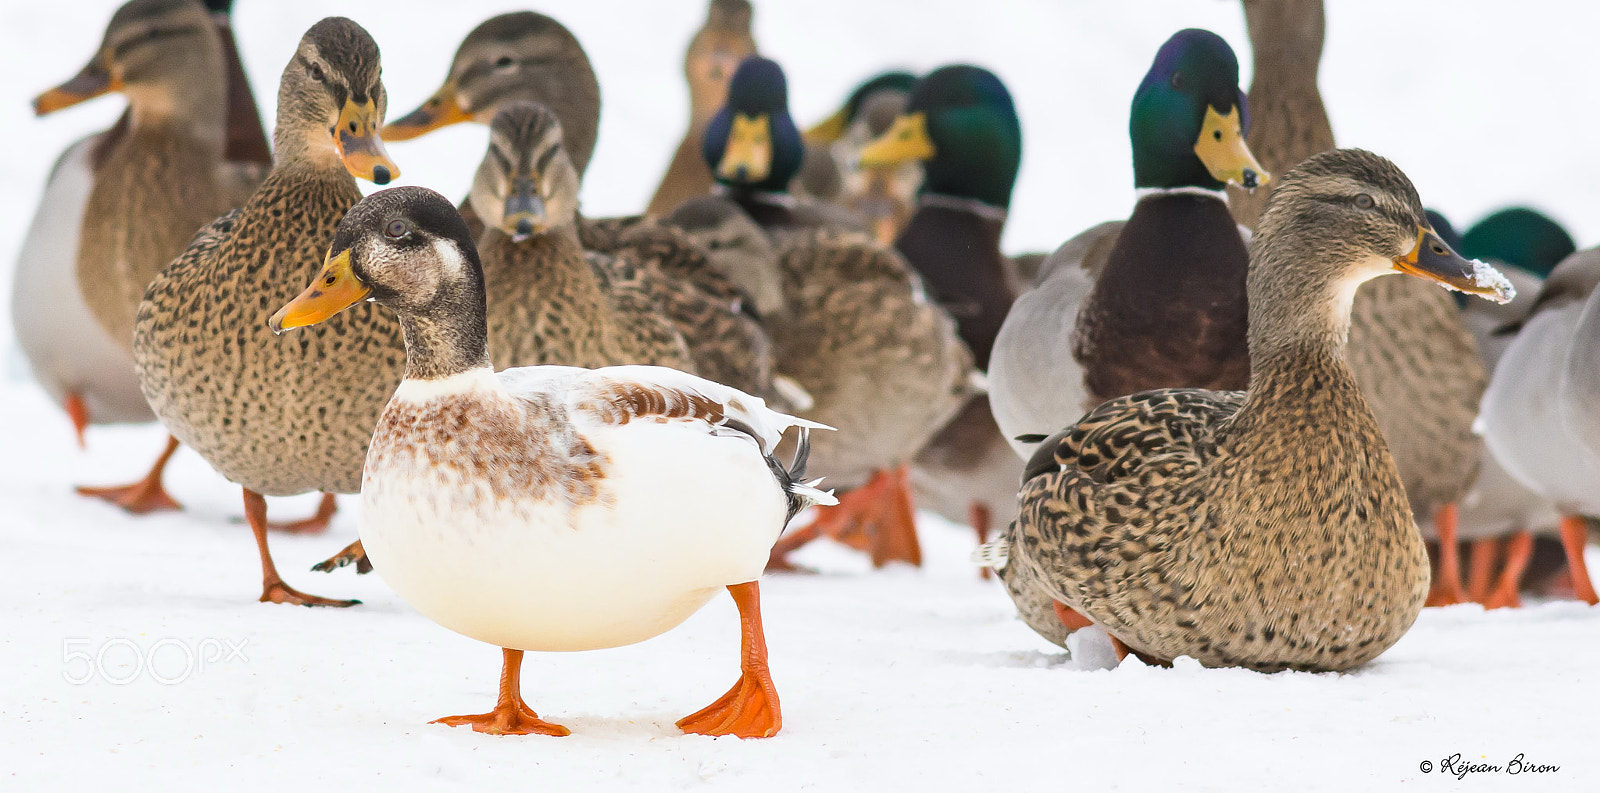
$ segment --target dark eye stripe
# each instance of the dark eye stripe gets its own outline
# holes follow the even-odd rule
[[[549,164],[556,154],[560,147],[560,142],[552,144],[542,151],[534,165],[534,170],[542,173]]]

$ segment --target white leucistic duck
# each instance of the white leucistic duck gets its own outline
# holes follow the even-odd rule
[[[790,517],[807,506],[835,500],[800,480],[808,450],[807,431],[822,426],[767,409],[761,399],[698,377],[663,367],[521,367],[495,373],[490,366],[482,269],[465,223],[447,198],[423,188],[405,187],[375,193],[345,214],[318,279],[270,320],[275,330],[315,324],[369,297],[398,314],[408,350],[405,376],[378,421],[365,462],[360,537],[375,568],[403,599],[443,626],[505,649],[499,702],[489,713],[438,720],[491,733],[566,735],[566,728],[541,720],[519,696],[523,651],[577,651],[622,646],[654,637],[678,625],[725,586],[738,604],[742,626],[741,678],[725,697],[677,723],[685,732],[767,738],[781,727],[780,707],[767,666],[757,585],[772,546]],[[795,465],[785,468],[772,453],[787,428],[800,428]]]

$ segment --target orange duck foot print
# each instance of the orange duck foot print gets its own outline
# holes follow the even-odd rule
[[[370,573],[373,567],[365,552],[361,541],[357,540],[332,557],[312,566],[312,571],[321,572],[332,572],[337,569],[352,564],[356,564],[356,572],[363,575]]]
[[[181,510],[182,506],[167,494],[163,486],[162,481],[165,467],[179,446],[177,439],[169,435],[167,445],[145,478],[131,485],[111,487],[77,487],[76,491],[81,495],[103,499],[119,506],[132,514],[147,514],[152,512]]]
[[[324,493],[316,511],[312,516],[302,520],[285,522],[269,522],[268,527],[272,530],[292,534],[304,534],[313,535],[325,532],[331,524],[331,520],[337,511],[337,501],[335,495],[331,493]]]
[[[280,580],[274,583],[265,584],[260,602],[266,602],[313,607],[336,607],[341,608],[359,605],[362,601],[354,599],[344,600],[327,598],[303,593],[289,586]]]
[[[494,735],[527,735],[531,734],[561,737],[570,735],[570,730],[564,726],[545,721],[524,704],[504,708],[498,704],[496,710],[483,714],[444,717],[430,722],[450,726],[470,726],[474,731]]]
[[[768,677],[747,671],[728,693],[706,708],[677,721],[677,726],[686,733],[714,736],[733,735],[742,738],[765,738],[776,734],[782,726],[776,693]]]

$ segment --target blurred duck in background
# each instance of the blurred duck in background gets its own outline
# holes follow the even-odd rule
[[[181,251],[198,228],[251,194],[271,163],[265,136],[235,48],[228,16],[231,2],[198,3],[191,0],[133,0],[114,13],[98,51],[75,77],[35,99],[35,111],[43,116],[114,91],[126,95],[129,107],[111,128],[73,143],[55,163],[19,256],[11,308],[17,336],[37,380],[70,416],[82,445],[88,425],[155,420],[139,389],[131,354],[133,318],[148,282]],[[162,471],[179,444],[172,437],[147,477],[130,486],[78,488],[82,494],[103,498],[135,514],[180,507],[162,488]]]
[[[805,156],[802,138],[788,111],[786,78],[778,64],[755,55],[740,66],[730,86],[728,103],[712,121],[705,138],[705,156],[719,183],[719,195],[685,203],[668,219],[714,250],[761,295],[776,285],[776,307],[762,312],[777,349],[776,369],[805,389],[814,402],[799,415],[841,430],[813,441],[812,470],[845,491],[838,506],[819,509],[815,521],[784,536],[773,550],[773,568],[789,568],[788,553],[824,534],[870,554],[876,566],[892,561],[921,562],[907,473],[908,462],[971,392],[971,356],[956,336],[954,323],[939,307],[924,299],[919,278],[901,256],[869,240],[837,207],[791,196],[786,190]]]
[[[806,151],[802,168],[790,188],[796,195],[832,202],[858,214],[875,239],[890,246],[911,218],[922,177],[921,162],[909,160],[886,166],[865,166],[860,163],[860,151],[869,143],[885,134],[898,116],[906,110],[917,78],[907,71],[889,71],[871,78],[851,92],[844,105],[827,119],[804,132]]]
[[[714,181],[701,151],[706,132],[714,117],[727,101],[729,85],[734,73],[746,58],[757,53],[757,46],[751,32],[753,10],[748,0],[710,0],[705,23],[692,38],[685,55],[684,70],[690,96],[690,124],[646,210],[646,215],[664,217],[688,200],[710,194]]]

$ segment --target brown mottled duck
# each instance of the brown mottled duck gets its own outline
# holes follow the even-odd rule
[[[713,116],[725,105],[730,79],[742,61],[758,51],[751,30],[753,11],[748,0],[710,0],[706,21],[693,37],[685,55],[684,70],[689,89],[690,105],[690,124],[646,209],[646,215],[663,218],[686,201],[711,194],[714,183],[711,172],[701,154],[702,141]]]
[[[379,411],[398,382],[405,360],[399,327],[393,317],[368,303],[309,334],[279,339],[266,327],[267,312],[292,298],[317,268],[341,216],[361,198],[354,176],[385,184],[399,174],[377,136],[386,104],[377,45],[359,24],[334,16],[314,24],[300,41],[281,78],[274,143],[276,164],[260,188],[242,208],[213,222],[149,285],[135,324],[134,354],[144,395],[170,431],[243,489],[246,515],[257,541],[263,569],[263,602],[343,606],[355,603],[307,595],[291,588],[279,577],[267,547],[265,495],[357,492],[367,442]]]
[[[1361,150],[1337,150],[1314,156],[1284,176],[1256,229],[1248,278],[1251,381],[1244,392],[1171,389],[1144,392],[1106,402],[1045,442],[1027,466],[1018,521],[983,554],[1007,577],[1022,576],[1108,631],[1123,647],[1160,662],[1187,655],[1208,666],[1339,671],[1371,660],[1398,640],[1414,621],[1429,591],[1429,563],[1397,469],[1378,424],[1343,354],[1353,299],[1362,282],[1397,271],[1503,302],[1514,295],[1509,283],[1490,267],[1461,258],[1430,229],[1415,188],[1397,166]],[[1419,403],[1412,410],[1425,415],[1433,406]]]
[[[150,421],[155,418],[140,392],[131,357],[132,321],[145,287],[158,271],[185,247],[196,230],[252,192],[270,161],[261,126],[232,41],[227,2],[209,2],[214,14],[192,0],[133,0],[114,13],[95,56],[73,79],[37,97],[34,109],[42,116],[114,91],[127,96],[129,107],[112,128],[77,141],[56,161],[21,252],[13,292],[13,317],[19,343],[41,385],[62,405],[77,430],[81,446],[88,424]],[[178,444],[172,438],[149,475],[131,486],[79,488],[80,493],[103,498],[135,513],[180,507],[163,489],[160,474]]]

